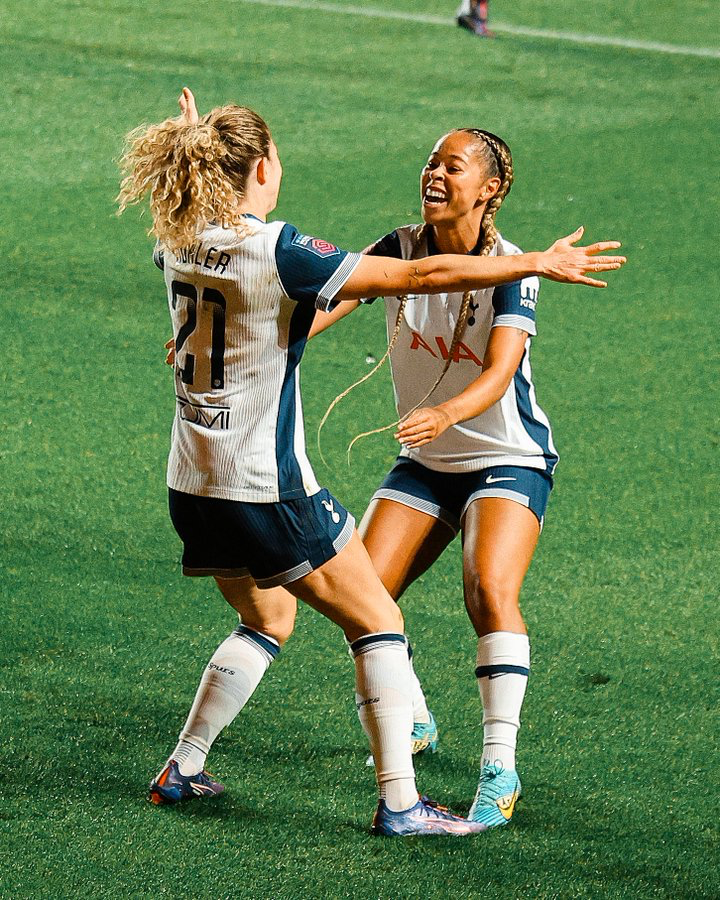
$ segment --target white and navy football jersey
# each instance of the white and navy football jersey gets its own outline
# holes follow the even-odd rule
[[[480,415],[451,427],[436,439],[418,448],[401,450],[401,454],[437,471],[474,471],[497,465],[523,466],[540,469],[552,474],[558,459],[547,417],[537,403],[530,365],[530,336],[536,334],[535,310],[539,289],[539,278],[529,277],[519,282],[474,292],[465,331],[444,377],[426,404],[437,405],[461,393],[482,372],[483,360],[492,328],[504,326],[519,328],[528,334],[522,360],[506,392],[500,400]],[[397,342],[390,357],[398,416],[402,417],[420,403],[444,368],[462,301],[462,293],[431,295],[409,294]],[[414,249],[420,225],[402,227],[378,241],[368,252],[375,255],[418,259],[439,253],[434,244],[431,230],[427,229],[420,245]],[[398,297],[386,297],[385,301],[388,335],[394,331],[399,305]],[[522,251],[499,236],[491,255],[514,255]]]
[[[326,241],[301,234],[293,226],[283,222],[266,223],[248,215],[251,234],[241,239],[234,231],[210,225],[191,246],[175,252],[156,250],[154,259],[164,272],[176,348],[175,381],[177,403],[167,475],[168,487],[190,494],[249,502],[273,502],[313,495],[320,489],[306,454],[298,366],[316,309],[330,310],[338,293],[362,257],[342,250]]]

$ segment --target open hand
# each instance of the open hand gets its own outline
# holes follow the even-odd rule
[[[602,252],[619,248],[621,243],[613,241],[600,242],[579,248],[574,246],[584,233],[584,227],[580,226],[573,234],[558,240],[547,250],[540,254],[541,264],[539,273],[548,279],[560,282],[584,284],[596,287],[606,287],[608,283],[588,276],[584,273],[608,271],[618,269],[627,261],[624,256],[600,256],[594,255]]]
[[[176,353],[175,352],[175,342],[172,338],[166,342],[164,346],[168,352],[165,360],[166,364],[170,366],[174,366]]]
[[[411,448],[416,448],[428,443],[436,438],[453,424],[448,414],[436,407],[429,407],[416,410],[403,420],[394,436],[404,447]]]

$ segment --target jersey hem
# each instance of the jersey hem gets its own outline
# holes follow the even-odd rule
[[[428,460],[419,454],[404,449],[400,451],[399,456],[411,459],[428,469],[434,471],[450,473],[479,471],[496,466],[515,466],[536,469],[552,475],[555,467],[549,465],[545,457],[539,456],[513,456],[503,455],[495,457],[475,457],[469,460],[446,461]]]
[[[196,496],[252,503],[276,503],[281,501],[299,499],[313,496],[321,489],[319,485],[306,489],[302,488],[279,492],[275,490],[271,491],[254,491],[240,490],[214,485],[198,487],[181,482],[174,482],[167,480],[167,486],[176,491]]]

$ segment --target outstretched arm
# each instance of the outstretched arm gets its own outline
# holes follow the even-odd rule
[[[504,395],[521,361],[528,333],[513,327],[494,327],[491,332],[486,351],[481,375],[458,395],[434,407],[425,407],[414,411],[402,422],[394,436],[400,443],[409,448],[419,447],[432,441],[454,424],[474,418],[487,410]]]
[[[581,226],[575,233],[556,241],[547,251],[510,256],[486,257],[444,254],[415,261],[400,260],[381,257],[364,257],[336,297],[340,300],[351,300],[365,297],[395,295],[409,292],[424,293],[457,292],[484,288],[516,281],[528,276],[537,275],[559,282],[583,284],[598,287],[606,287],[608,283],[588,276],[588,272],[596,273],[620,268],[627,260],[621,256],[600,256],[595,254],[619,248],[621,243],[613,241],[596,243],[585,247],[573,246],[582,236],[584,230]]]

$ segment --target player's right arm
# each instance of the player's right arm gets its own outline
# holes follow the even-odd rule
[[[424,294],[447,292],[461,292],[495,286],[535,275],[559,282],[582,284],[598,287],[607,287],[606,282],[590,277],[586,274],[619,269],[627,259],[621,256],[599,256],[595,254],[621,247],[618,241],[601,242],[583,247],[572,246],[583,236],[582,226],[574,233],[557,241],[547,251],[496,257],[443,254],[416,260],[402,260],[376,256],[364,256],[336,296],[336,300],[355,300],[366,297],[399,295],[408,292]]]

